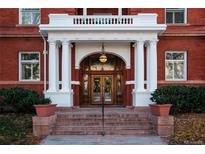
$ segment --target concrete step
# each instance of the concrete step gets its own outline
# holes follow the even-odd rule
[[[54,129],[57,131],[74,131],[72,130],[77,131],[86,131],[101,130],[102,128],[102,126],[100,125],[97,126],[97,125],[93,126],[82,126],[84,127],[80,126],[56,126]],[[152,126],[150,125],[143,125],[139,126],[141,125],[135,126],[108,126],[106,125],[104,126],[105,130],[109,131],[116,130],[116,131],[119,130],[148,130],[152,129]]]
[[[99,113],[68,113],[66,114],[57,114],[57,116],[60,120],[60,118],[63,119],[71,119],[88,118],[86,119],[90,118],[92,119],[93,118],[102,118],[102,114],[101,113],[97,114]],[[150,117],[146,114],[139,114],[123,113],[109,113],[111,114],[105,113],[104,118],[130,118],[128,119],[133,118],[145,118]]]
[[[60,126],[62,127],[57,127],[54,129],[52,134],[55,135],[99,135],[101,134],[103,130],[102,127],[64,127]],[[127,127],[105,127],[104,130],[105,134],[110,135],[147,135],[154,134],[152,127],[143,127],[139,128]]]
[[[74,120],[70,121],[57,121],[56,125],[62,126],[60,125],[71,126],[86,126],[95,125],[93,126],[98,125],[102,125],[102,121],[100,120],[84,120],[86,121],[78,120],[72,121]],[[148,121],[135,121],[137,120],[133,121],[117,121],[117,120],[115,121],[111,120],[113,121],[108,120],[110,121],[105,120],[104,123],[105,125],[116,126],[132,126],[145,125],[149,125],[153,124],[151,122],[147,120]]]
[[[90,108],[82,109],[84,108],[76,109],[67,108],[62,110],[58,109],[59,110],[55,113],[57,114],[56,124],[53,130],[52,134],[57,135],[100,135],[102,132],[102,113],[100,108]],[[146,109],[148,108],[139,110],[123,108],[106,108],[105,111],[104,122],[105,126],[104,130],[107,135],[147,135],[154,134],[153,131],[153,126],[149,118],[150,112]]]

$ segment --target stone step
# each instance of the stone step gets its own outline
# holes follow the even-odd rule
[[[128,108],[129,107],[123,108],[125,107],[119,108],[121,107],[105,107],[105,112],[127,112],[125,111],[130,112],[139,112],[137,113],[146,112],[150,112],[150,108],[148,107],[135,107],[137,108],[132,107]],[[101,112],[102,110],[102,108],[101,107],[93,108],[83,108],[69,107],[71,108],[67,107],[58,107],[57,110],[57,112],[62,112],[60,113],[67,112],[86,112],[84,111],[89,112]]]
[[[57,126],[53,129],[56,131],[88,131],[101,130],[102,128],[102,126],[101,125],[97,126],[96,125],[94,126],[82,126],[84,127],[80,126]],[[105,125],[104,127],[106,131],[111,131],[116,130],[114,131],[127,130],[151,130],[152,128],[152,126],[151,125],[131,126],[107,126]]]
[[[130,129],[128,130],[124,129],[123,131],[123,129],[119,130],[106,130],[105,128],[104,133],[105,131],[105,135],[153,135],[154,133],[152,129],[146,130],[142,129],[144,130],[134,130]],[[101,130],[100,128],[96,130],[73,130],[69,131],[69,130],[64,131],[60,130],[61,131],[57,130],[59,131],[54,130],[52,133],[54,135],[101,135],[103,131],[101,127]]]
[[[71,114],[57,114],[57,118],[63,118],[65,119],[74,118],[78,119],[76,118],[102,118],[102,114],[96,114],[92,113],[88,114],[81,113],[77,114],[73,114],[69,113]],[[147,115],[131,114],[106,114],[105,113],[104,118],[130,118],[128,119],[133,118],[146,118],[150,117]]]
[[[77,125],[75,126],[79,125],[80,126],[91,125],[95,126],[96,125],[100,125],[102,124],[102,120],[70,120],[66,121],[62,120],[63,121],[58,121],[57,120],[56,125]],[[152,124],[151,121],[146,120],[142,121],[130,120],[125,121],[123,120],[105,120],[104,123],[108,125],[117,125],[115,126],[122,125],[124,126],[129,125],[145,125]]]

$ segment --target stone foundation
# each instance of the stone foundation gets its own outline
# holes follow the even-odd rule
[[[156,134],[162,137],[166,137],[171,136],[174,132],[174,117],[172,116],[159,116],[151,115],[151,117],[153,124],[154,130]]]
[[[46,117],[42,117],[36,116],[32,117],[33,127],[33,135],[41,138],[45,137],[51,134],[52,132],[53,126],[54,128],[56,121],[56,117],[58,116],[54,115],[53,115]]]

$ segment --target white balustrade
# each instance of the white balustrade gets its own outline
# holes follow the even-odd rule
[[[126,26],[140,26],[149,24],[150,25],[156,25],[157,23],[157,14],[146,14],[130,15],[126,15],[122,16],[114,15],[101,16],[95,15],[89,15],[77,16],[65,14],[49,14],[49,25],[62,26],[76,27],[87,26],[117,26],[121,27]]]

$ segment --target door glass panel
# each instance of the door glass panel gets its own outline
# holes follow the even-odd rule
[[[107,102],[111,102],[112,100],[112,80],[111,76],[105,76],[104,79],[104,101]]]
[[[121,95],[122,93],[121,80],[121,75],[119,74],[117,74],[116,81],[116,83],[117,95]]]
[[[93,90],[92,88],[93,92],[93,102],[97,102],[101,101],[101,90],[100,79],[102,78],[98,77],[93,77]]]
[[[84,95],[88,95],[88,74],[84,74],[83,81],[84,79]]]

